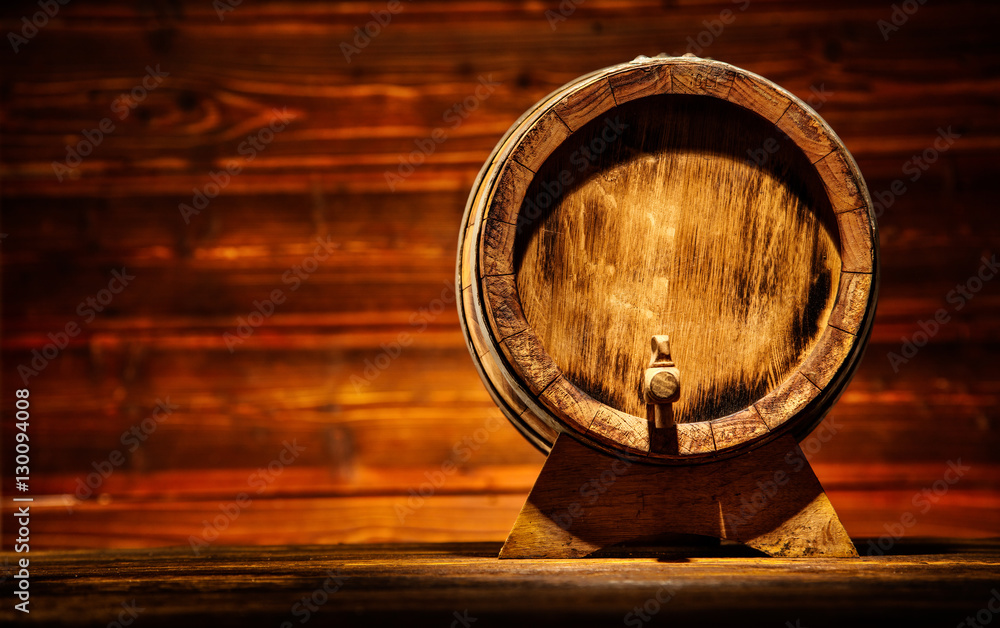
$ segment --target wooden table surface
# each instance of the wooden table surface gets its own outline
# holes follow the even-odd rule
[[[11,561],[24,555],[4,554],[2,624],[61,625],[242,625],[296,626],[319,617],[315,625],[477,626],[506,625],[641,626],[651,624],[724,624],[785,626],[862,625],[959,625],[978,614],[981,626],[1000,606],[1000,540],[903,540],[884,556],[864,556],[859,559],[778,559],[758,557],[740,546],[704,546],[660,552],[657,557],[638,549],[628,558],[597,558],[574,560],[496,560],[499,544],[365,545],[203,548],[197,557],[189,547],[147,549],[32,552],[30,565],[31,619],[13,609]],[[867,538],[856,541],[864,555]]]

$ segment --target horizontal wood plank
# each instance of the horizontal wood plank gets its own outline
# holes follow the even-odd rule
[[[926,3],[886,40],[877,22],[891,19],[892,6],[852,0],[825,7],[778,0],[663,2],[587,0],[554,24],[545,13],[563,5],[456,0],[408,3],[349,63],[341,49],[385,2],[242,3],[222,17],[209,1],[69,3],[17,52],[5,48],[0,89],[0,262],[2,418],[0,441],[9,454],[12,391],[25,385],[19,371],[73,322],[81,328],[28,384],[32,394],[32,494],[38,497],[40,547],[113,547],[183,544],[290,441],[307,447],[226,532],[220,543],[501,540],[517,513],[543,457],[504,422],[479,380],[458,327],[453,288],[458,233],[467,194],[478,171],[506,129],[539,98],[582,74],[644,54],[696,52],[746,68],[780,84],[821,113],[856,158],[878,208],[882,282],[872,341],[863,364],[829,417],[802,445],[851,534],[881,536],[908,511],[918,518],[906,535],[1000,535],[997,517],[1000,300],[995,282],[985,280],[970,298],[961,295],[1000,242],[995,196],[1000,120],[995,114],[1000,50],[994,27],[1000,8],[995,2]],[[944,477],[949,460],[972,468],[924,514],[912,498]],[[451,461],[456,466],[423,507],[401,522],[394,509]],[[72,173],[52,170],[106,117],[115,126]],[[121,437],[167,399],[179,407],[131,452]],[[115,451],[124,461],[84,502],[65,501]],[[234,163],[242,168],[198,213],[182,213],[220,170]],[[250,335],[226,341],[276,289],[286,298]],[[278,117],[289,122],[250,162],[239,145]],[[37,2],[0,6],[1,32],[18,32]],[[136,278],[99,312],[88,304],[123,269]],[[141,100],[120,100],[147,74],[147,65],[169,74]],[[735,16],[717,35],[706,29],[725,9]],[[499,424],[474,451],[467,440]],[[312,256],[317,266],[304,277],[294,274]],[[11,529],[5,511],[2,542],[9,549]],[[941,308],[949,320],[935,328],[929,323]],[[81,614],[102,625],[112,618]]]
[[[497,543],[424,544],[393,547],[383,545],[208,548],[196,557],[187,548],[44,553],[31,563],[33,577],[54,585],[60,593],[45,589],[31,595],[31,625],[95,625],[138,614],[144,625],[163,626],[200,621],[225,626],[291,623],[321,615],[326,622],[427,626],[463,621],[468,624],[546,626],[560,619],[582,627],[642,623],[642,617],[672,623],[725,622],[738,613],[742,625],[765,626],[787,623],[822,626],[879,626],[895,621],[917,626],[953,623],[984,609],[995,594],[995,572],[999,563],[996,542],[902,542],[888,555],[844,560],[759,558],[731,547],[674,547],[659,559],[637,550],[632,558],[596,558],[571,561],[496,560]],[[0,610],[4,622],[24,621],[10,605]]]

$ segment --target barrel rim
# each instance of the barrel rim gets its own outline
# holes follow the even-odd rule
[[[877,235],[872,202],[857,165],[835,132],[804,102],[767,79],[725,63],[689,56],[642,58],[588,74],[549,94],[510,128],[483,167],[469,197],[460,242],[457,281],[463,295],[459,316],[478,371],[504,412],[537,447],[551,446],[552,434],[567,432],[590,445],[652,462],[685,463],[722,458],[759,445],[791,430],[802,439],[823,417],[852,376],[869,336],[878,286]],[[840,232],[842,266],[836,299],[825,329],[809,354],[783,382],[743,410],[708,421],[677,425],[677,452],[650,451],[649,441],[634,438],[648,421],[596,401],[565,378],[546,352],[522,313],[511,259],[502,256],[511,252],[518,216],[530,179],[560,143],[585,124],[626,101],[658,94],[692,94],[726,100],[766,119],[791,138],[810,161],[825,186]],[[502,382],[486,373],[483,360],[499,365]]]

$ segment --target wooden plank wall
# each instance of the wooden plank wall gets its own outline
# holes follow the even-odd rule
[[[460,333],[451,290],[459,222],[473,177],[502,133],[533,102],[578,75],[644,54],[698,52],[760,73],[813,103],[854,153],[873,193],[887,205],[880,219],[883,281],[873,340],[856,378],[807,449],[851,535],[986,536],[1000,534],[999,282],[970,283],[969,298],[956,293],[997,250],[1000,228],[995,195],[1000,141],[1000,43],[996,2],[793,2],[788,0],[571,2],[243,2],[222,13],[218,1],[68,3],[25,43],[10,39],[39,8],[35,2],[7,2],[0,11],[3,43],[1,149],[3,491],[12,495],[14,391],[25,387],[20,368],[69,326],[80,331],[29,377],[33,549],[188,544],[192,536],[218,544],[308,543],[503,539],[544,459],[500,418],[474,371]],[[888,357],[941,307],[950,318],[910,360],[892,365]],[[392,18],[347,61],[343,49],[374,16]],[[239,325],[276,291],[281,302],[239,343]],[[96,467],[112,472],[93,489],[81,488]],[[945,482],[949,462],[969,467],[953,485]],[[259,149],[243,143],[272,122],[282,130],[259,137]],[[424,153],[412,173],[399,164],[422,146]],[[70,173],[52,164],[77,164],[69,149],[88,153]],[[2,543],[9,549],[14,535],[5,513]],[[117,295],[114,274],[134,276]],[[216,174],[232,163],[242,170],[228,179]],[[942,128],[958,138],[936,141]]]

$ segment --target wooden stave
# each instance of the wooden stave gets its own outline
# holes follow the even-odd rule
[[[478,371],[490,394],[510,421],[541,451],[548,452],[558,433],[565,432],[589,446],[613,455],[653,464],[688,464],[710,462],[735,456],[792,432],[799,441],[807,436],[830,410],[852,377],[867,345],[875,312],[879,279],[878,233],[869,192],[855,161],[838,136],[806,103],[764,78],[727,64],[686,55],[682,57],[661,57],[639,57],[634,61],[598,70],[577,79],[552,92],[527,111],[510,127],[483,166],[471,190],[460,232],[456,279],[459,290],[470,289],[470,300],[463,299],[459,306],[460,324]],[[831,157],[838,158],[856,191],[860,206],[837,212],[837,200],[830,198],[841,234],[841,275],[834,310],[841,300],[845,274],[867,275],[870,279],[862,312],[849,349],[822,387],[805,377],[819,391],[768,432],[718,449],[715,445],[714,423],[727,420],[738,422],[740,413],[756,409],[757,401],[743,411],[709,421],[685,424],[690,427],[711,424],[713,450],[690,453],[666,453],[636,450],[609,438],[596,438],[593,433],[580,431],[553,414],[525,384],[502,351],[497,350],[499,343],[482,297],[482,283],[486,278],[479,267],[480,255],[477,245],[483,234],[483,220],[488,214],[498,180],[527,131],[558,103],[581,88],[631,70],[663,65],[707,66],[715,73],[731,73],[730,91],[737,78],[763,86],[790,101],[782,114],[769,122],[775,125],[794,104],[829,142],[832,150],[810,163],[819,170],[817,164]],[[844,229],[840,215],[863,213],[870,255],[870,272],[847,270],[843,245]],[[788,379],[765,397],[769,397],[792,380],[817,352],[818,346],[827,337],[826,330],[817,345]],[[706,92],[700,96],[720,98],[763,117],[760,112],[741,103]],[[484,334],[489,351],[476,344],[474,330]],[[595,114],[599,115],[620,105],[609,82],[614,105]],[[462,279],[472,266],[477,270],[471,282]],[[564,122],[572,134],[591,118],[587,118],[572,127]],[[488,373],[489,367],[501,375],[499,383]],[[605,407],[582,391],[577,392],[599,406]],[[541,164],[551,155],[551,151],[537,159]],[[793,137],[794,143],[809,156],[802,144]],[[552,383],[566,379],[560,374]],[[828,179],[820,172],[825,187]],[[470,317],[476,326],[469,327]]]

